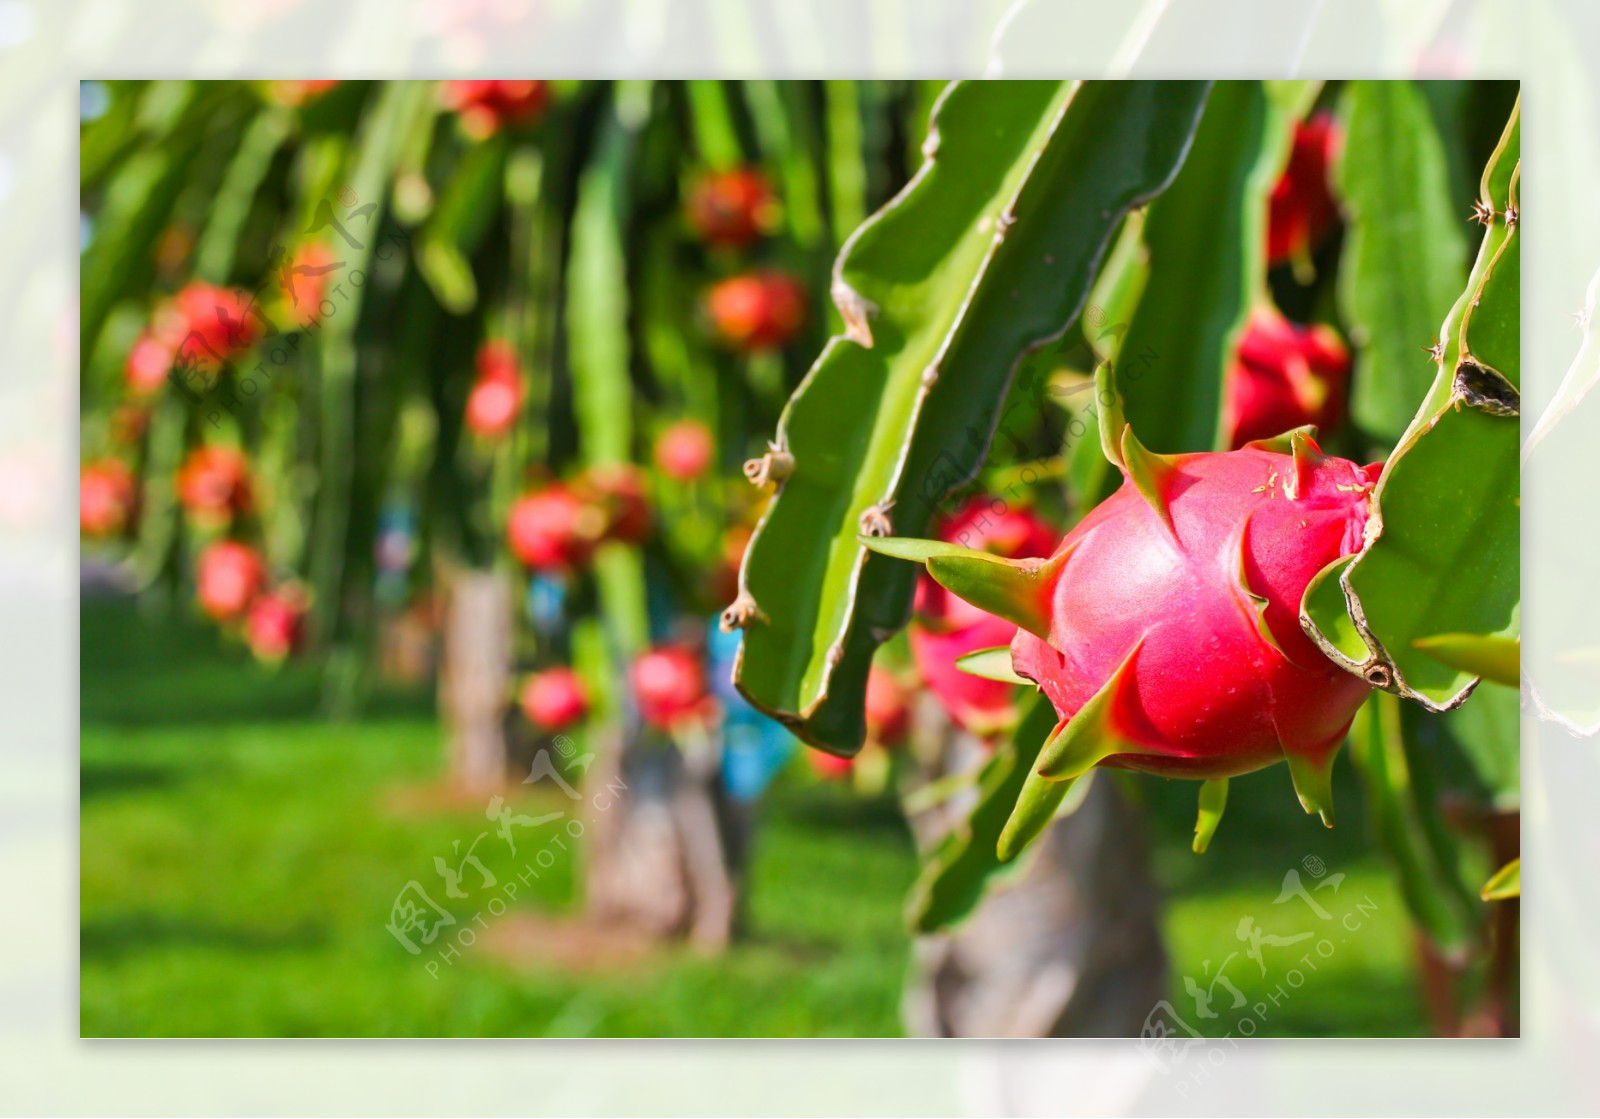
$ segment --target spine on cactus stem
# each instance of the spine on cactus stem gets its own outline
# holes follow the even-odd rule
[[[947,543],[863,536],[863,544],[880,553],[923,562],[935,581],[968,602],[1018,626],[1011,648],[1012,670],[1044,691],[1060,716],[1025,781],[996,849],[1002,859],[1012,858],[1046,827],[1075,781],[1099,765],[1203,781],[1195,851],[1208,847],[1226,804],[1226,779],[1285,760],[1302,807],[1332,827],[1331,769],[1338,746],[1371,685],[1334,665],[1295,625],[1306,586],[1327,564],[1360,549],[1377,470],[1323,454],[1306,430],[1234,450],[1162,456],[1143,447],[1124,416],[1107,365],[1096,374],[1101,448],[1125,478],[1122,487],[1080,522],[1045,559],[1007,560]],[[993,676],[992,655],[970,667]]]

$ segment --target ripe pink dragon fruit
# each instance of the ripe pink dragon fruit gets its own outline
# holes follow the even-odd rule
[[[703,721],[709,718],[715,710],[715,700],[710,693],[702,660],[695,650],[687,646],[674,644],[656,647],[640,655],[630,667],[630,680],[641,717],[647,724],[669,731],[684,724]]]
[[[570,667],[558,666],[530,675],[519,694],[519,703],[524,714],[532,724],[552,733],[559,732],[584,718],[588,711],[587,692],[578,674]]]
[[[1227,373],[1222,419],[1232,449],[1305,425],[1315,425],[1325,432],[1339,424],[1344,418],[1350,362],[1349,351],[1335,332],[1325,325],[1296,326],[1270,307],[1254,312],[1241,338],[1235,362]]]
[[[941,587],[930,575],[919,579],[909,640],[915,665],[930,690],[955,723],[983,737],[1014,723],[1014,686],[1005,682],[978,677],[961,670],[956,662],[962,657],[984,649],[1008,644],[1016,625],[977,607]],[[1009,558],[1043,557],[1052,552],[1057,534],[1033,514],[992,496],[976,495],[940,527],[943,541]]]
[[[1001,841],[1001,857],[1010,857],[1048,822],[1072,780],[1098,764],[1206,781],[1195,850],[1204,850],[1225,803],[1226,779],[1286,759],[1303,806],[1331,825],[1330,775],[1333,757],[1371,685],[1331,663],[1301,630],[1298,610],[1306,587],[1326,565],[1361,548],[1379,469],[1324,455],[1304,432],[1228,452],[1162,456],[1144,449],[1123,419],[1105,374],[1101,374],[1101,444],[1125,476],[1122,488],[1087,515],[1045,559],[1017,561],[936,542],[863,539],[878,551],[924,561],[940,584],[1017,627],[1011,645],[1014,672],[1040,686],[1060,717]]]
[[[221,540],[209,545],[201,552],[197,564],[197,599],[206,613],[216,620],[226,622],[239,618],[253,602],[265,582],[266,576],[265,565],[259,553],[249,546],[233,540]]]
[[[245,638],[257,660],[269,663],[280,662],[298,647],[302,639],[308,603],[304,590],[292,584],[263,594],[255,599],[248,612],[245,625]]]

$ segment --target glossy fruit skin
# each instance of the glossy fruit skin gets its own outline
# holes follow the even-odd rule
[[[957,725],[982,736],[996,732],[1014,721],[1014,686],[972,675],[956,667],[958,658],[979,650],[1008,645],[1017,627],[960,599],[924,573],[919,579],[914,602],[914,619],[908,635],[914,662],[925,684]],[[994,497],[980,495],[971,499],[939,526],[939,539],[1012,559],[1048,556],[1057,542],[1057,533],[1031,512]]]
[[[570,570],[587,564],[607,525],[605,514],[598,506],[583,500],[564,485],[553,484],[538,491],[523,495],[512,505],[507,524],[508,543],[513,553],[525,566],[538,571]]]
[[[1227,375],[1224,398],[1223,421],[1230,447],[1235,450],[1254,440],[1267,439],[1297,427],[1314,424],[1323,435],[1338,426],[1345,417],[1351,357],[1343,341],[1330,327],[1320,324],[1301,326],[1291,323],[1274,309],[1262,308],[1252,314]]]
[[[1052,554],[1068,556],[1049,588],[1049,640],[1018,629],[1012,647],[1015,671],[1039,684],[1063,719],[1072,717],[1108,683],[1127,657],[1130,668],[1110,715],[1116,734],[1139,750],[1118,752],[1104,763],[1172,777],[1215,778],[1250,772],[1292,754],[1311,759],[1330,757],[1371,688],[1327,660],[1299,626],[1299,604],[1307,584],[1327,563],[1360,549],[1379,468],[1312,453],[1300,471],[1291,456],[1253,447],[1236,451],[1172,456],[1173,474],[1166,485],[1172,530],[1130,480],[1078,524]],[[1264,636],[1249,594],[1264,597]]]
[[[654,459],[662,473],[676,481],[685,483],[693,481],[704,475],[711,465],[715,454],[715,445],[711,432],[704,424],[694,420],[683,420],[668,426],[657,439],[654,449]]]
[[[303,633],[305,603],[302,596],[289,590],[278,590],[259,595],[249,608],[245,624],[245,638],[252,652],[258,659],[268,663],[282,661],[299,646]]]
[[[1323,240],[1338,218],[1338,208],[1329,188],[1329,172],[1342,142],[1341,128],[1329,113],[1318,113],[1297,125],[1285,171],[1275,185],[1270,197],[1267,247],[1269,265],[1309,255]]]
[[[132,522],[136,503],[136,489],[133,477],[127,466],[114,458],[84,464],[80,470],[80,531],[84,536],[105,537],[120,533]]]
[[[478,139],[486,138],[504,127],[529,123],[542,116],[550,100],[549,83],[545,81],[523,80],[450,80],[443,83],[442,98],[446,106],[459,113],[464,130],[471,136]]]
[[[217,621],[232,621],[242,616],[262,589],[266,575],[265,566],[258,552],[238,541],[222,540],[207,546],[200,555],[197,567],[197,598],[205,612]]]
[[[207,524],[225,524],[233,515],[248,511],[252,506],[249,461],[241,451],[227,445],[209,445],[192,450],[179,472],[177,482],[179,501],[190,515]]]
[[[587,693],[578,674],[569,667],[559,666],[533,674],[527,679],[519,694],[519,705],[530,723],[550,733],[557,733],[581,721],[589,711]]]
[[[804,325],[807,317],[807,293],[799,281],[786,273],[765,270],[733,277],[718,283],[709,292],[707,306],[717,334],[727,344],[744,351],[768,350],[780,347],[795,337]]]
[[[873,666],[869,672],[865,696],[865,717],[868,735],[871,740],[887,747],[898,745],[904,741],[910,726],[910,696],[892,672],[879,666]]]
[[[769,180],[760,171],[750,168],[739,168],[726,171],[704,173],[693,183],[686,201],[686,211],[691,226],[699,237],[708,244],[736,248],[746,247],[762,237],[774,204],[774,196]]]
[[[703,661],[694,650],[682,645],[663,645],[648,651],[637,658],[630,669],[630,681],[641,718],[650,725],[666,731],[685,723],[704,720],[711,712],[714,701],[709,693]]]

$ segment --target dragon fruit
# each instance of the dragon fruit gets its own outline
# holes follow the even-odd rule
[[[1317,113],[1297,126],[1285,170],[1273,188],[1269,202],[1268,257],[1270,265],[1285,262],[1308,262],[1310,255],[1324,239],[1339,214],[1328,183],[1329,169],[1335,160],[1342,138],[1340,127],[1329,113]]]
[[[1254,312],[1239,343],[1237,356],[1227,375],[1222,420],[1232,449],[1303,425],[1314,425],[1325,431],[1343,421],[1350,363],[1349,351],[1335,332],[1325,325],[1296,326],[1270,307]]]
[[[960,657],[1009,642],[1016,626],[953,595],[928,575],[919,580],[909,638],[913,659],[923,680],[954,722],[980,736],[990,735],[1015,721],[1013,684],[982,678],[963,672],[957,663]],[[1057,541],[1054,531],[1032,514],[993,496],[977,495],[941,524],[941,540],[1010,559],[1048,556]]]
[[[707,173],[698,178],[689,191],[686,208],[689,223],[700,238],[709,244],[739,248],[755,242],[771,224],[776,206],[773,190],[765,175],[752,168],[737,168],[728,171]]]
[[[902,743],[910,728],[910,699],[907,690],[893,672],[883,667],[873,666],[869,673],[865,696],[865,716],[868,733],[871,740],[888,748]]]
[[[1371,513],[1370,496],[1380,469],[1324,455],[1305,432],[1227,452],[1163,456],[1145,450],[1124,420],[1104,371],[1100,385],[1102,446],[1126,478],[1121,488],[1084,518],[1045,559],[1011,560],[945,543],[862,538],[874,550],[923,561],[942,586],[1017,627],[1010,647],[1015,674],[1040,686],[1061,719],[1042,749],[999,847],[1008,858],[1047,824],[1074,779],[1098,764],[1206,781],[1195,848],[1203,851],[1220,816],[1228,779],[1286,759],[1302,805],[1332,826],[1330,775],[1334,754],[1372,685],[1332,664],[1300,629],[1299,606],[1307,585],[1329,564],[1360,549]]]
[[[587,691],[577,673],[569,667],[558,666],[530,675],[519,694],[519,704],[526,718],[534,725],[552,733],[560,732],[584,718],[589,710]]]

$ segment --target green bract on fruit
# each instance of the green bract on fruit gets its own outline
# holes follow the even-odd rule
[[[1287,759],[1303,806],[1332,822],[1328,785],[1333,757],[1370,686],[1331,663],[1300,630],[1299,605],[1308,583],[1330,562],[1359,550],[1379,469],[1324,455],[1305,432],[1227,452],[1163,456],[1144,449],[1125,422],[1103,373],[1101,435],[1107,455],[1126,475],[1122,487],[1081,521],[1045,559],[1011,560],[942,543],[872,539],[868,545],[891,554],[926,560],[931,576],[957,595],[1018,627],[1011,644],[1013,668],[1044,691],[1061,719],[1039,756],[1031,805],[1060,800],[1041,780],[1060,789],[1098,763],[1162,775],[1220,781]],[[1013,830],[1018,838],[1049,821],[1026,813]],[[1213,787],[1208,792],[1213,827],[1223,791]]]

